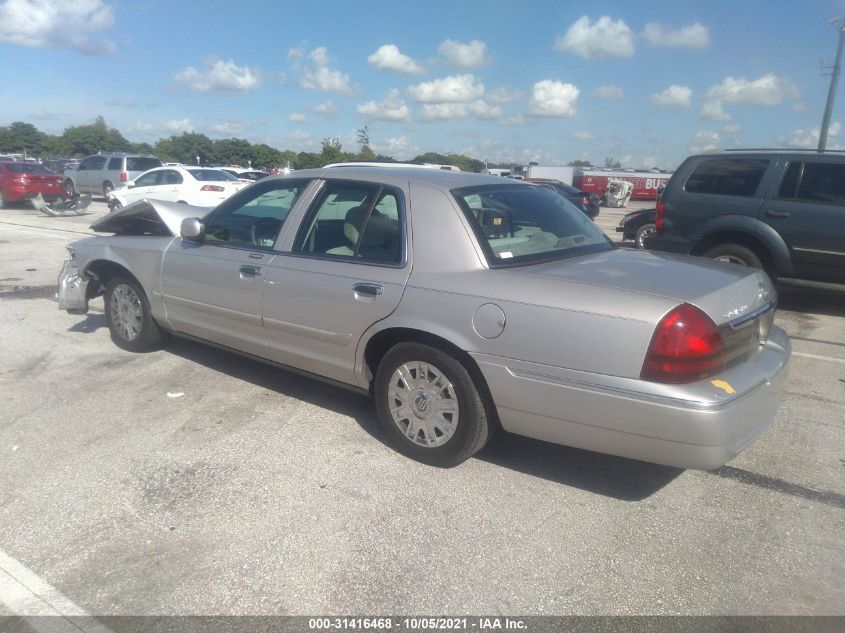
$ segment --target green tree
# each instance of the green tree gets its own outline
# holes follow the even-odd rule
[[[281,161],[280,156],[280,152],[266,144],[251,145],[251,156],[252,166],[256,168],[271,168],[278,165]]]
[[[484,165],[483,161],[459,154],[453,154],[445,155],[433,152],[428,152],[415,157],[411,162],[416,163],[427,163],[453,165],[464,171],[476,172],[480,172],[484,169]]]
[[[206,135],[198,133],[186,132],[180,135],[175,135],[165,139],[159,139],[156,143],[154,153],[163,161],[174,161],[193,165],[197,165],[197,156],[201,165],[216,161],[213,150],[213,143]]]
[[[607,168],[616,169],[621,169],[621,163],[617,160],[611,157],[607,157],[604,162],[604,166]]]
[[[342,143],[338,137],[328,137],[323,139],[321,143],[322,147],[322,155],[325,162],[322,164],[326,164],[338,161],[342,151]]]
[[[567,162],[567,166],[576,167],[592,167],[591,161],[587,160],[575,160],[568,163]]]
[[[252,160],[253,154],[253,147],[247,140],[233,138],[212,141],[212,154],[214,157],[214,161],[230,165],[246,165]]]
[[[370,153],[368,154],[373,154],[370,142],[369,129],[367,124],[365,126],[357,131],[357,137],[358,141],[361,146],[361,154]]]
[[[70,127],[65,130],[61,138],[61,142],[68,153],[75,156],[81,156],[99,152],[130,151],[132,145],[118,130],[108,127],[103,117],[99,116],[94,124]]]
[[[33,124],[17,121],[10,124],[3,135],[3,146],[0,150],[8,152],[22,153],[25,152],[29,155],[34,155],[39,156],[43,154],[45,147],[46,135],[37,129]]]

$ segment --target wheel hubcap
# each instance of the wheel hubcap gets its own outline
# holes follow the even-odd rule
[[[431,364],[421,361],[412,361],[402,365],[393,373],[388,391],[389,407],[392,418],[397,427],[408,440],[423,447],[432,448],[441,446],[450,440],[456,431],[459,420],[459,405],[454,387],[441,370]]]
[[[112,293],[110,304],[110,314],[112,322],[118,335],[127,342],[135,340],[141,332],[142,324],[142,308],[140,299],[133,288],[125,284],[118,284]]]

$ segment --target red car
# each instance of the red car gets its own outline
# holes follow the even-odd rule
[[[50,171],[39,164],[23,162],[0,162],[0,209],[6,204],[32,198],[40,193],[46,201],[53,201],[59,198],[68,197],[63,178]]]

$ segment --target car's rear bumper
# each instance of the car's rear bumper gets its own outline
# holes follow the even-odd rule
[[[65,190],[63,186],[57,187],[47,185],[42,186],[31,186],[17,187],[13,186],[8,188],[4,195],[9,202],[14,202],[28,200],[41,194],[42,198],[50,201],[55,200],[65,195]]]
[[[692,243],[688,240],[677,236],[654,234],[645,239],[644,248],[650,250],[681,254],[689,254],[692,248]]]
[[[508,431],[555,443],[677,467],[707,470],[719,467],[744,450],[775,418],[788,372],[791,344],[782,329],[774,327],[771,331],[769,340],[752,358],[709,379],[686,385],[660,385],[638,380],[622,379],[481,355],[474,355],[491,391],[503,427]]]
[[[72,314],[85,314],[88,310],[87,288],[89,282],[86,276],[81,273],[75,260],[66,260],[58,279],[57,297],[60,310],[65,310]]]

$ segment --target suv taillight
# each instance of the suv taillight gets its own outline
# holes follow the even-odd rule
[[[119,176],[120,182],[127,182],[128,180],[128,173],[124,171],[122,171]]]
[[[663,231],[664,221],[665,203],[662,199],[657,201],[656,208],[656,217],[655,226],[658,233]]]
[[[649,346],[640,376],[644,380],[665,383],[689,383],[709,376],[725,367],[725,353],[722,338],[714,322],[697,307],[684,303],[671,310],[658,324]]]

